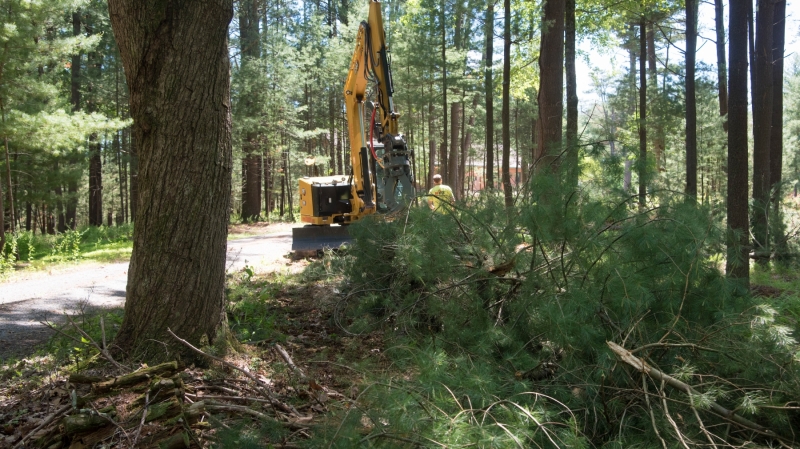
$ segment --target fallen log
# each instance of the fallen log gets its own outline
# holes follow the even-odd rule
[[[115,388],[119,388],[132,385],[146,381],[156,376],[162,376],[176,372],[178,369],[178,365],[176,361],[161,364],[153,367],[144,368],[132,373],[120,376],[101,382],[93,383],[92,388],[94,392],[99,393],[105,392]]]
[[[96,376],[86,375],[79,373],[71,373],[68,378],[68,382],[74,384],[91,384],[103,382],[108,381],[110,377]]]
[[[105,426],[109,424],[109,420],[108,419],[98,415],[79,414],[75,415],[66,416],[62,421],[62,425],[64,426],[64,433],[67,435],[73,435],[79,433],[97,429]]]

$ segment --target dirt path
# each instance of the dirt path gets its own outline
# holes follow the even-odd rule
[[[33,352],[35,346],[46,341],[53,334],[50,329],[40,323],[44,320],[59,320],[64,312],[74,313],[82,309],[117,308],[124,307],[128,262],[107,264],[87,263],[41,272],[20,272],[0,284],[0,361],[12,356],[23,357]],[[231,232],[255,234],[250,236],[229,240],[227,254],[227,272],[232,273],[240,270],[246,265],[259,272],[297,269],[287,257],[291,248],[291,225],[284,224],[270,225],[239,226]]]

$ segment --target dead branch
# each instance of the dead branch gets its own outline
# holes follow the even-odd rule
[[[290,368],[300,377],[301,381],[307,381],[308,379],[304,372],[300,368],[296,366],[286,350],[279,344],[275,343],[275,348]]]
[[[262,403],[268,405],[272,405],[270,401],[264,399],[248,397],[240,396],[217,396],[213,395],[205,396],[200,396],[188,393],[184,394],[189,398],[201,400],[214,400],[237,401],[242,401]]]
[[[619,345],[611,341],[606,341],[609,347],[619,360],[626,363],[657,381],[663,382],[673,388],[683,392],[690,396],[695,395],[701,395],[693,387],[650,366],[645,362],[632,354],[631,352]],[[710,407],[713,412],[725,419],[731,422],[747,429],[766,436],[777,439],[783,443],[792,444],[792,441],[779,435],[770,429],[749,420],[724,407],[711,400]]]
[[[131,371],[130,368],[115,361],[111,355],[107,350],[104,343],[102,347],[96,342],[72,320],[71,316],[65,313],[64,315],[73,327],[77,331],[85,338],[110,362],[116,367],[121,370],[126,371]],[[105,339],[104,327],[103,329],[103,339]]]
[[[258,418],[264,421],[271,422],[276,422],[295,430],[300,429],[307,429],[311,426],[295,421],[281,422],[269,416],[247,407],[235,405],[215,403],[212,401],[207,401],[205,408],[209,410],[225,411],[230,412],[250,415]]]
[[[20,448],[24,446],[25,441],[37,432],[51,423],[57,418],[63,414],[67,412],[72,408],[72,404],[67,404],[48,417],[44,420],[37,426],[25,435],[14,447],[14,449]]]
[[[101,355],[118,368],[124,371],[130,371],[130,369],[117,363],[106,350],[101,348],[81,329],[76,325],[69,315],[64,314],[67,318],[72,326],[84,336],[99,350]],[[46,321],[40,321],[40,324],[46,326],[57,333],[70,339],[80,344],[86,343],[64,332],[56,326]]]
[[[241,372],[259,386],[261,391],[270,401],[273,406],[274,407],[294,416],[303,416],[295,409],[290,405],[284,403],[275,398],[269,390],[269,386],[262,382],[251,373],[236,366],[218,357],[208,354],[197,348],[187,341],[179,337],[168,328],[167,331],[172,337],[193,351],[203,356],[216,361],[228,367]]]
[[[136,447],[140,436],[141,431],[145,423],[147,415],[148,407],[150,403],[149,396],[149,392],[146,392],[145,397],[145,402],[142,409],[142,416],[139,424],[133,439],[132,447]]]

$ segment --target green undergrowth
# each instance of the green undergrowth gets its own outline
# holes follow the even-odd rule
[[[38,269],[55,264],[82,261],[111,262],[126,260],[130,257],[132,249],[132,242],[133,224],[109,227],[105,226],[96,227],[89,226],[52,235],[35,234],[30,231],[26,231],[6,234],[6,243],[0,255],[0,271],[8,272],[16,268],[29,268]]]
[[[795,267],[754,274],[754,281],[780,285],[772,297],[754,296],[719,272],[725,232],[716,212],[667,193],[658,195],[659,206],[640,211],[632,198],[610,193],[597,198],[544,180],[521,195],[513,208],[506,209],[496,196],[482,196],[440,215],[415,207],[403,219],[367,221],[350,227],[355,241],[346,254],[330,254],[313,269],[341,278],[345,297],[331,318],[348,333],[359,335],[379,331],[385,335],[391,368],[367,377],[356,405],[330,417],[331,424],[318,429],[308,447],[588,447],[626,448],[645,447],[776,445],[794,439],[789,429],[800,427],[800,416],[792,405],[800,399],[800,349],[796,340],[800,308]],[[615,343],[669,377],[645,376],[615,356],[608,342]],[[720,406],[747,420],[749,425],[735,425],[711,409]],[[681,385],[693,388],[689,395]]]

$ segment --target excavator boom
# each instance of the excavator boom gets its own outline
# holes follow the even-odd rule
[[[344,87],[344,96],[350,146],[350,174],[321,177],[303,177],[299,181],[300,220],[307,225],[293,230],[293,251],[319,250],[328,247],[337,247],[349,239],[346,226],[376,212],[394,212],[408,205],[415,196],[412,167],[413,151],[408,148],[403,135],[398,132],[398,118],[393,99],[393,85],[380,1],[372,0],[369,4],[368,20],[361,23],[356,37],[355,46]],[[371,87],[376,100],[371,102],[366,101]],[[372,113],[367,117],[368,106]]]

